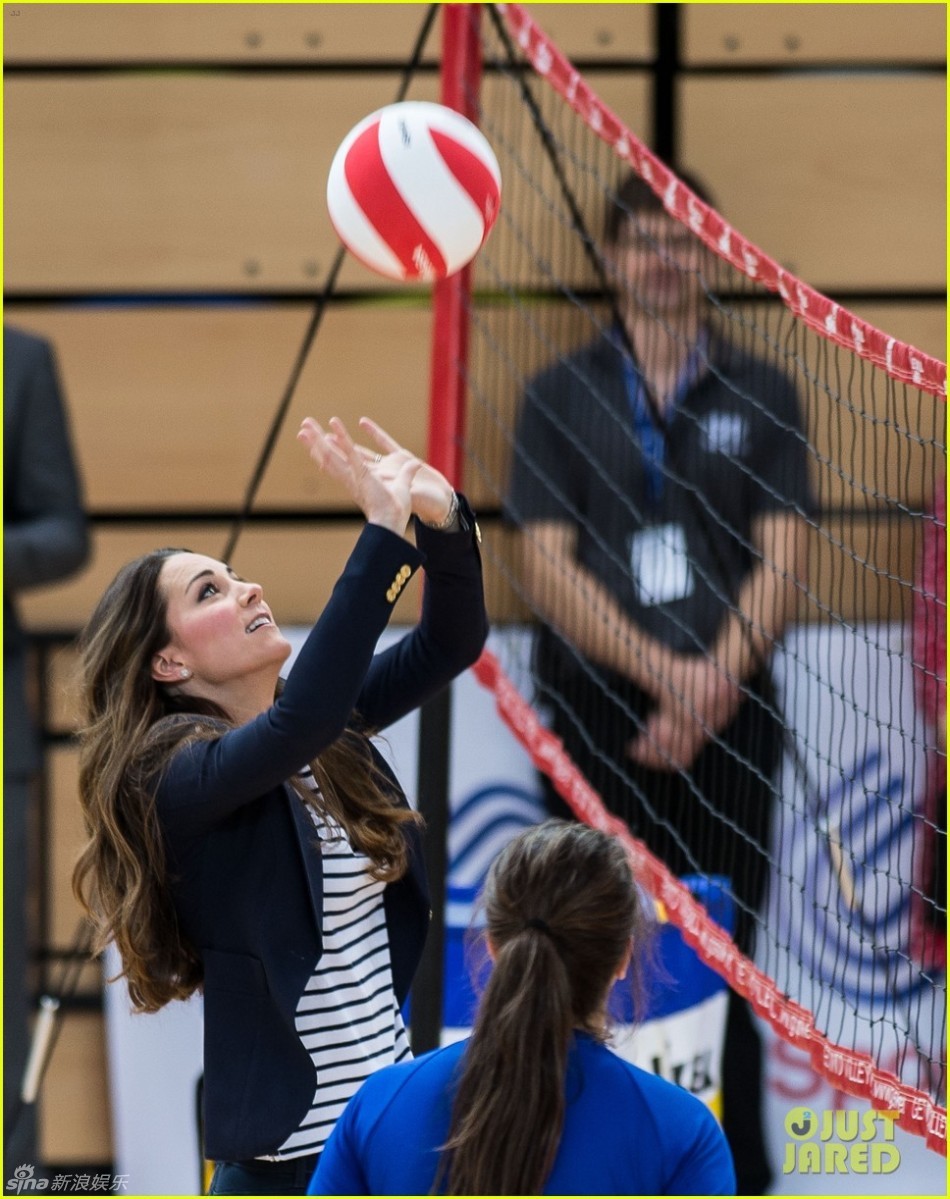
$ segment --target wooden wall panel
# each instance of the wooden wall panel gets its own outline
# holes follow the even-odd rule
[[[167,511],[238,507],[310,316],[307,307],[107,310],[15,307],[7,319],[53,339],[59,356],[88,502],[93,508],[128,511],[156,508]],[[303,415],[340,415],[354,431],[360,414],[376,415],[409,449],[425,454],[431,314],[423,307],[333,308],[326,315],[259,496],[258,509],[345,507],[346,494],[312,468],[293,435]],[[503,428],[513,420],[523,378],[546,365],[554,353],[502,311],[478,314],[472,351],[494,356],[492,393],[470,402],[470,421],[480,463],[469,468],[465,485],[477,507],[495,506],[504,493],[510,447]],[[857,315],[941,358],[945,351],[945,315],[942,305],[878,304],[856,307]],[[904,429],[929,441],[941,426],[934,404],[924,401],[909,413]],[[563,353],[587,333],[568,311],[557,327],[557,345]],[[884,375],[876,373],[880,404],[887,403]],[[926,465],[922,460],[910,473],[926,484]],[[883,426],[877,431],[897,445],[898,432]],[[504,357],[514,356],[516,370],[505,370]]]
[[[831,520],[820,530],[811,529],[808,541],[808,593],[800,595],[794,619],[803,622],[844,622],[850,625],[865,621],[909,621],[911,614],[913,595],[912,585],[921,544],[920,521],[909,519],[885,520]]]
[[[7,64],[84,61],[265,62],[407,61],[429,6],[421,4],[187,4],[114,4],[24,4],[17,18],[6,17],[4,53]],[[530,9],[535,20],[570,58],[589,60],[652,57],[654,12],[650,4],[537,4]],[[427,42],[424,61],[435,61],[439,55],[441,22],[438,17]]]
[[[243,576],[260,583],[278,622],[287,626],[312,624],[322,610],[363,525],[357,521],[319,526],[287,525],[249,526],[241,536],[232,563]],[[76,632],[85,624],[106,587],[123,564],[160,546],[179,545],[215,557],[222,552],[230,526],[214,523],[150,525],[130,527],[103,526],[94,531],[92,564],[75,579],[24,595],[21,610],[26,626],[36,630]],[[418,619],[422,579],[407,587],[395,605],[392,624],[412,625]],[[72,695],[64,695],[53,702],[57,720],[71,721],[76,705],[75,683],[66,667],[57,669],[56,680],[72,688]],[[489,615],[494,620],[511,619],[512,601],[498,590],[489,593]],[[479,522],[489,553],[504,553],[495,544],[503,536],[497,523],[489,519]]]
[[[251,62],[366,60],[407,61],[429,6],[422,4],[391,5],[313,4],[30,4],[22,6],[16,19],[5,10],[4,55],[6,63],[98,61]],[[440,22],[438,18],[427,43],[426,61],[438,59]]]
[[[186,511],[239,508],[310,321],[309,305],[181,308],[106,308],[16,307],[7,320],[53,339],[60,363],[88,502],[94,509]],[[294,437],[302,417],[313,414],[321,423],[338,414],[356,435],[358,417],[370,414],[412,451],[425,454],[432,313],[425,306],[332,306],[325,314],[259,495],[258,508],[334,508],[350,504],[345,492],[318,471]]]
[[[899,64],[907,60],[941,61],[946,55],[946,10],[941,4],[821,4],[693,4],[684,6],[684,60],[689,64],[765,62],[793,64],[798,61],[816,62],[838,60]]]
[[[833,517],[809,534],[809,594],[800,597],[795,618],[801,621],[907,619],[912,601],[911,586],[920,549],[922,529],[919,521],[911,518],[871,520],[861,516],[850,518]],[[529,622],[533,617],[520,596],[520,534],[494,520],[481,521],[487,597],[494,623]],[[51,710],[55,728],[73,728],[77,720],[77,654],[73,646],[64,646],[52,657],[49,675]],[[74,785],[65,759],[57,771],[57,791],[69,802]],[[407,603],[399,601],[397,617],[411,622],[415,615],[412,596]],[[311,610],[302,596],[297,612],[316,612],[326,597],[316,596]],[[310,617],[285,617],[278,613],[284,624],[309,623]]]
[[[857,371],[855,392],[837,404],[819,390],[808,391],[806,408],[816,456],[812,461],[813,481],[820,506],[828,509],[841,505],[867,509],[891,507],[897,504],[917,510],[930,504],[936,480],[943,475],[945,451],[944,412],[938,399],[891,383],[878,375],[874,389],[861,387],[862,374]]]
[[[643,3],[604,4],[542,4],[531,4],[529,11],[535,22],[570,59],[594,61],[598,59],[652,58],[654,54],[654,5]]]
[[[370,73],[357,79],[349,76],[120,76],[12,77],[6,84],[7,238],[6,285],[13,291],[71,290],[320,290],[339,245],[326,213],[325,185],[331,159],[343,135],[366,113],[392,99],[394,89],[390,76]],[[557,196],[556,183],[525,113],[517,154],[530,164],[529,175],[502,154],[503,206],[517,216],[530,211],[531,195]],[[652,116],[646,75],[611,72],[596,76],[599,94],[639,136],[646,136]],[[338,286],[388,286],[381,277],[349,258]],[[434,99],[437,83],[427,77],[413,87],[413,98]],[[488,77],[484,91],[488,114],[501,85]],[[503,250],[504,218],[491,236],[494,252]],[[563,107],[560,118],[575,120]]]
[[[46,797],[49,836],[45,846],[45,901],[49,918],[46,947],[58,952],[70,950],[73,946],[82,912],[71,892],[72,872],[84,838],[77,788],[78,754],[74,745],[57,745],[46,752]],[[73,705],[68,715],[71,726],[75,721],[74,689],[72,683],[75,669],[71,653],[69,658],[58,658],[56,669],[47,671],[53,710],[63,716],[67,704]],[[80,969],[75,993],[82,996],[97,996],[101,983],[101,968],[96,961],[89,961]],[[67,965],[54,954],[44,965],[44,976],[57,990],[65,976]]]
[[[339,245],[326,213],[325,186],[331,159],[342,138],[361,117],[394,99],[396,84],[390,75],[368,72],[358,76],[149,74],[145,75],[17,76],[5,80],[6,284],[7,290],[153,289],[319,290]],[[339,284],[378,285],[381,279],[350,259]],[[420,79],[411,98],[436,99],[437,79]]]
[[[73,1165],[110,1163],[113,1159],[110,1104],[104,1027],[101,1015],[82,1012],[70,1012],[63,1016],[62,1028],[44,1085],[40,1110],[40,1156],[43,1161]]]
[[[522,550],[520,532],[498,520],[480,521],[482,533],[482,551],[486,601],[491,622],[495,627],[510,623],[531,623],[534,613],[525,602],[521,590],[521,572]]]
[[[61,949],[71,946],[82,912],[71,891],[73,867],[86,840],[78,797],[78,752],[75,747],[55,747],[47,755],[47,775],[49,802],[50,851],[49,862],[49,900],[50,918],[49,936],[51,944]]]
[[[722,212],[738,230],[799,276],[818,288],[941,288],[945,279],[945,82],[940,77],[789,77],[779,78],[687,78],[681,85],[682,160],[707,181]]]
[[[653,115],[651,79],[648,74],[628,71],[600,71],[589,76],[589,82],[600,98],[640,139],[649,142],[652,127]],[[626,169],[618,158],[619,169]]]
[[[833,462],[821,475],[821,499],[824,504],[873,503],[866,490],[886,492],[912,506],[927,500],[940,462],[941,403],[900,388],[854,395],[855,413],[842,404],[831,416],[817,407],[828,400],[812,391],[807,402],[810,437],[817,442],[819,453]],[[262,582],[281,621],[307,624],[322,607],[355,539],[359,525],[355,518],[352,524],[248,526],[235,554],[235,567]],[[76,579],[24,596],[24,614],[32,627],[74,629],[85,623],[99,595],[122,563],[158,545],[181,544],[214,555],[221,554],[230,528],[223,522],[140,526],[101,526],[96,530],[94,563]],[[492,393],[490,410],[475,402],[471,406],[469,489],[486,509],[498,506],[504,496],[511,448],[510,429],[521,386],[511,379],[509,387],[501,385]],[[150,502],[173,509],[175,488],[170,481],[159,481]],[[499,594],[492,598],[493,617],[505,620],[518,606]],[[157,458],[178,452],[177,440]],[[299,447],[287,443],[288,462]],[[404,620],[414,620],[416,608],[410,607]],[[912,436],[894,432],[895,421]],[[845,473],[865,490],[845,481]],[[495,535],[491,525],[485,525],[486,536]],[[180,411],[175,421],[188,425]],[[288,497],[299,501],[299,492]]]
[[[355,520],[350,524],[315,527],[287,525],[248,527],[239,542],[231,563],[243,576],[261,584],[278,621],[285,624],[311,624],[322,609],[358,535],[361,524]],[[94,531],[92,564],[76,579],[26,595],[21,609],[30,628],[79,629],[90,616],[97,601],[122,564],[159,546],[181,546],[215,557],[221,554],[231,527],[220,522],[190,525],[150,525],[131,527],[102,526]],[[418,587],[407,587],[396,604],[394,621],[414,622],[418,609]]]

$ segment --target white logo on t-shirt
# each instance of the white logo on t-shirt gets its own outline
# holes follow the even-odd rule
[[[741,455],[745,449],[747,434],[747,422],[741,414],[729,412],[713,412],[702,418],[700,425],[704,449],[710,453],[720,453],[735,456]]]

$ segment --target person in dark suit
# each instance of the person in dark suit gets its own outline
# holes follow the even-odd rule
[[[4,975],[4,1177],[9,1177],[16,1164],[37,1162],[36,1134],[32,1108],[17,1114],[17,1101],[29,1044],[29,956],[25,900],[30,856],[28,825],[32,788],[42,764],[41,742],[28,695],[28,638],[17,619],[16,596],[24,590],[63,579],[82,567],[88,555],[88,536],[80,479],[71,444],[68,420],[52,346],[37,336],[4,326]]]
[[[82,636],[85,710],[79,788],[89,838],[73,883],[99,929],[98,945],[116,941],[134,1007],[148,1012],[204,989],[204,1153],[217,1162],[210,1192],[218,1194],[302,1194],[336,1119],[361,1082],[378,1068],[410,1056],[400,1011],[423,948],[430,912],[421,856],[419,821],[370,738],[427,700],[478,658],[488,633],[476,526],[471,509],[441,474],[404,450],[373,422],[361,422],[379,446],[378,454],[355,444],[339,420],[327,432],[308,418],[298,435],[319,467],[345,485],[367,520],[332,595],[285,681],[278,676],[290,652],[258,585],[240,578],[224,563],[190,551],[160,550],[125,566],[105,593]],[[394,646],[374,656],[375,646],[406,583],[424,565],[426,579],[420,623]],[[406,535],[412,518],[416,544]]]

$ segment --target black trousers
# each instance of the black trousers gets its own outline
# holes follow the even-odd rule
[[[311,1155],[282,1161],[251,1160],[237,1162],[223,1161],[216,1163],[208,1192],[213,1195],[241,1195],[245,1196],[262,1195],[305,1195],[320,1155]]]
[[[752,694],[717,740],[705,746],[688,772],[674,773],[647,771],[629,760],[626,750],[654,706],[651,697],[622,678],[600,670],[589,676],[574,662],[556,655],[541,665],[538,682],[542,700],[552,711],[552,730],[562,741],[569,755],[604,801],[675,875],[697,873],[727,875],[736,904],[735,943],[745,954],[753,953],[757,912],[764,898],[769,870],[769,840],[774,799],[773,782],[782,752],[783,727],[772,711],[771,681],[763,675],[747,685]],[[734,1155],[739,1194],[763,1194],[771,1178],[762,1120],[762,1045],[748,1003],[730,991],[723,1061],[723,1127]],[[546,777],[541,781],[549,814],[572,819],[573,814]]]

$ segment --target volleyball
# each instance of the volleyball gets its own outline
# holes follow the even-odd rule
[[[491,230],[499,210],[501,179],[497,159],[488,141],[474,124],[450,108],[432,102],[406,101],[384,107],[361,120],[343,140],[332,161],[327,183],[327,202],[331,221],[340,240],[365,266],[386,277],[402,281],[435,281],[454,274],[473,259]]]

